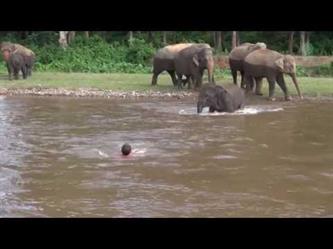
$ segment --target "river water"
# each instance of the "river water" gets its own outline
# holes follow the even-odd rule
[[[310,217],[333,217],[333,132],[333,101],[308,99],[303,101],[283,102],[271,102],[264,100],[250,100],[244,110],[231,114],[196,114],[195,98],[177,99],[152,99],[126,100],[41,97],[1,97],[0,105],[0,217]],[[125,142],[131,143],[133,151],[129,157],[121,156],[120,149]]]

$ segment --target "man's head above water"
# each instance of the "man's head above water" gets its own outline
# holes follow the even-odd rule
[[[127,143],[126,143],[122,146],[121,150],[122,154],[126,156],[130,154],[131,152],[131,145],[130,145]]]

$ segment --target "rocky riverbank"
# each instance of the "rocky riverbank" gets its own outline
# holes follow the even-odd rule
[[[87,97],[118,98],[133,98],[148,97],[155,98],[153,97],[162,98],[178,98],[178,99],[197,95],[197,92],[193,91],[182,91],[166,92],[147,90],[149,91],[125,91],[107,90],[103,90],[87,88],[83,88],[72,90],[61,88],[45,88],[36,87],[32,88],[7,88],[9,89],[4,88],[0,89],[0,95],[11,96],[16,96],[20,95],[29,96],[54,96],[83,97]]]

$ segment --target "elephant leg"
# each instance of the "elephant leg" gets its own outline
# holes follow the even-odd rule
[[[177,83],[178,89],[182,89],[182,74],[178,73],[177,74]]]
[[[244,71],[242,70],[240,71],[241,75],[241,88],[245,89],[246,88],[244,80]]]
[[[246,93],[247,93],[251,92],[253,84],[253,79],[252,77],[248,75],[244,75],[244,83],[246,91]]]
[[[8,77],[9,80],[12,80],[12,71],[13,71],[11,66],[7,63]]]
[[[189,88],[189,86],[191,83],[190,84],[191,78],[191,76],[189,75],[185,75],[186,79],[181,81],[183,82],[183,87],[187,86],[186,85],[187,83]]]
[[[262,77],[259,77],[255,78],[256,83],[255,90],[255,94],[258,95],[262,96],[263,95],[262,90],[262,82],[263,78]]]
[[[26,73],[27,77],[30,76],[31,76],[31,67],[28,65],[26,65]]]
[[[158,76],[160,73],[161,72],[154,72],[152,78],[151,86],[152,85],[156,85],[157,84],[157,80]]]
[[[215,108],[211,106],[209,108],[209,112],[211,113],[215,112]]]
[[[278,75],[277,78],[277,82],[281,89],[284,93],[285,97],[285,100],[290,101],[288,100],[292,100],[291,99],[289,95],[288,90],[286,86],[283,74],[282,73]]]
[[[237,70],[231,69],[231,71],[233,79],[233,82],[236,86],[237,84]]]
[[[190,89],[195,89],[197,85],[197,78],[193,75],[188,76],[190,77],[191,87],[188,88]]]
[[[175,86],[177,86],[177,80],[175,75],[175,71],[173,70],[167,70],[167,71],[169,74],[171,78],[174,85]]]
[[[272,77],[273,78],[268,78],[269,86],[269,100],[274,101],[275,101],[274,95],[275,87],[275,83],[276,79]]]
[[[29,65],[29,67],[27,68],[29,68],[28,72],[28,76],[31,76],[32,75],[33,65]]]
[[[203,69],[202,71],[200,71],[198,72],[197,83],[196,88],[201,88],[202,84],[203,77],[204,71]],[[209,79],[209,83],[212,83],[211,79],[210,81]]]
[[[186,78],[187,79],[183,80],[183,87],[187,86],[185,85],[188,84],[188,89],[189,89],[191,82],[190,84],[191,77],[190,76],[186,76]]]
[[[23,79],[26,79],[28,75],[28,70],[24,65],[21,69],[23,77]]]
[[[19,78],[19,70],[16,68],[14,68],[14,77],[17,81]]]

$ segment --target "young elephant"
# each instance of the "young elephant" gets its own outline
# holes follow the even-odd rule
[[[164,71],[168,72],[173,82],[174,86],[178,85],[177,84],[177,80],[175,76],[175,68],[174,61],[175,57],[181,50],[190,46],[194,44],[190,43],[181,43],[179,44],[169,45],[162,48],[158,50],[154,56],[153,61],[153,73],[152,80],[151,84],[156,86],[157,82],[158,75]]]
[[[196,44],[186,48],[179,52],[175,59],[175,66],[176,72],[178,79],[178,85],[180,88],[182,83],[180,79],[184,75],[195,83],[195,89],[201,87],[204,70],[207,69],[208,73],[208,77],[209,83],[214,83],[214,77],[213,75],[214,71],[214,66],[213,49],[207,44]],[[191,87],[191,82],[189,79],[188,85],[189,90]]]
[[[19,79],[19,72],[22,71],[23,79],[26,79],[27,77],[27,70],[24,59],[23,55],[18,53],[11,53],[7,50],[4,50],[3,53],[4,60],[6,61],[9,76],[9,80],[12,80],[12,75],[14,75],[15,79]]]
[[[291,76],[299,97],[303,98],[300,90],[298,84],[296,77],[296,63],[294,57],[290,55],[284,55],[272,50],[266,49],[260,49],[253,52],[246,56],[244,60],[244,77],[246,85],[247,91],[252,90],[255,79],[256,85],[256,91],[255,91],[257,95],[262,95],[261,90],[262,79],[267,78],[269,85],[269,100],[275,100],[274,95],[275,85],[276,81],[284,93],[286,101],[290,99],[284,78],[283,74],[285,73]]]
[[[232,75],[234,84],[238,85],[237,84],[237,72],[239,71],[241,74],[241,87],[245,89],[244,78],[243,61],[248,54],[256,50],[261,49],[266,49],[266,44],[264,43],[259,42],[255,44],[251,43],[244,43],[236,47],[230,52],[229,57],[229,62],[230,68]]]
[[[228,84],[224,86],[212,84],[205,84],[200,91],[198,98],[197,107],[197,113],[201,113],[204,107],[209,107],[209,112],[215,112],[213,111],[222,112],[233,112],[244,107],[245,101],[245,95],[244,90],[233,84]]]

